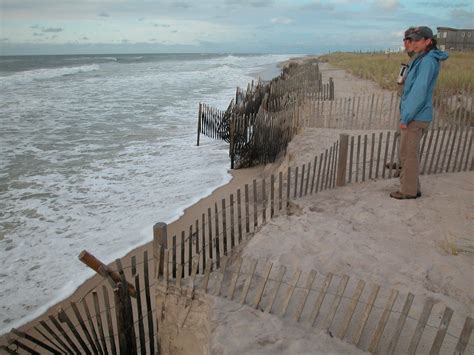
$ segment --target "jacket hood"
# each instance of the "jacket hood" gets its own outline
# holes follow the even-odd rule
[[[428,52],[427,55],[436,59],[439,61],[443,61],[447,59],[449,57],[448,53],[437,49],[433,49]]]

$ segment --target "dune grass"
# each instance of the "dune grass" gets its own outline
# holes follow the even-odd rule
[[[347,70],[358,77],[374,81],[378,83],[382,88],[390,90],[399,90],[396,81],[401,63],[406,63],[408,60],[406,53],[358,53],[337,52],[321,56],[319,60],[323,62],[328,62],[336,67]],[[474,65],[474,52],[457,52],[451,51],[449,54],[449,59],[443,62],[438,81],[436,91],[446,93],[452,94],[470,91],[474,86],[474,72],[472,69]]]

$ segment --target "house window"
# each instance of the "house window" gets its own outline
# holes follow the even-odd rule
[[[473,32],[468,32],[468,37],[471,37],[472,33]]]
[[[464,39],[465,36],[465,32],[462,32],[461,35]]]
[[[442,38],[446,38],[447,36],[447,31],[443,32],[442,33]]]

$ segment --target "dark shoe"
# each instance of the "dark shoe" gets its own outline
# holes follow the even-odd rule
[[[404,199],[415,199],[418,197],[418,193],[417,196],[406,195],[401,193],[402,192],[396,191],[391,193],[390,192],[390,197],[401,200]]]
[[[418,198],[422,196],[422,193],[419,191],[418,190],[416,197]]]
[[[400,168],[397,163],[391,163],[393,164],[387,163],[385,165],[386,170],[387,169],[398,169]]]

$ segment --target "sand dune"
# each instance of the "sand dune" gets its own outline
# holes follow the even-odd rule
[[[276,217],[257,232],[241,252],[242,257],[272,261],[275,267],[279,265],[307,271],[313,269],[323,273],[330,272],[379,284],[386,289],[395,288],[404,293],[412,292],[418,298],[432,297],[437,303],[451,307],[458,314],[465,316],[474,314],[474,258],[472,254],[473,236],[474,172],[421,177],[423,197],[417,200],[400,201],[389,198],[388,193],[398,188],[398,179],[360,183],[328,191],[295,201],[291,215]],[[215,329],[211,333],[212,353],[357,353],[362,351],[319,330],[312,330],[295,323],[220,299],[212,298]],[[286,156],[276,163],[265,168],[263,174],[267,176],[276,171],[286,171],[287,166],[299,166],[310,161],[338,139],[343,130],[306,128],[290,143]],[[321,68],[324,76],[335,78],[336,96],[382,92],[376,84],[356,78],[344,72],[323,64]],[[450,248],[453,244],[462,250],[454,256]],[[462,326],[460,317],[453,326],[457,329]],[[353,134],[367,133],[367,131],[348,131]]]

